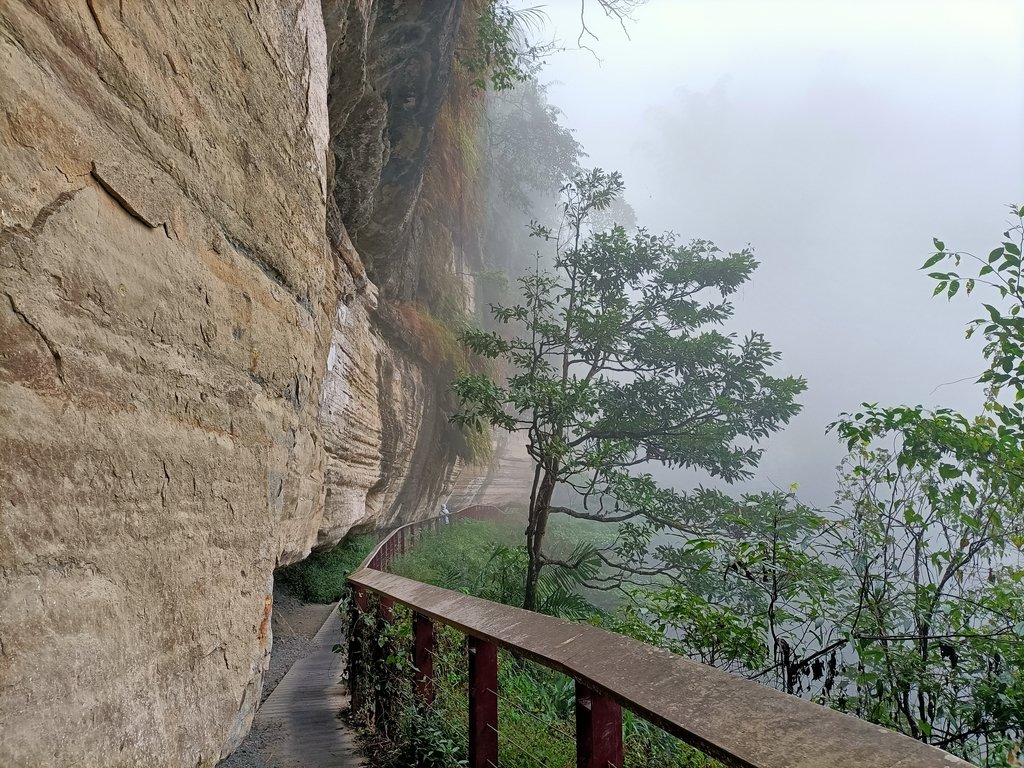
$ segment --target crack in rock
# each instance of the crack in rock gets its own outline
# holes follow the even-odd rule
[[[62,385],[66,383],[63,374],[63,363],[62,356],[59,350],[56,346],[37,324],[30,319],[17,305],[12,294],[6,294],[12,310],[16,316],[37,334],[48,350],[53,360],[57,377]]]
[[[4,245],[16,235],[31,240],[40,234],[48,219],[62,208],[80,192],[84,187],[63,192],[50,202],[39,210],[30,226],[14,225],[6,227],[0,231],[0,246]]]
[[[92,165],[91,176],[108,195],[124,210],[131,216],[150,228],[155,229],[164,222],[156,222],[152,221],[129,202],[126,197],[119,192],[112,186],[110,182],[101,175],[95,161]]]

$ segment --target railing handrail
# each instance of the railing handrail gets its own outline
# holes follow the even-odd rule
[[[446,523],[453,519],[462,519],[472,517],[471,513],[481,510],[491,511],[491,517],[494,513],[503,514],[501,509],[488,505],[471,505],[457,511],[425,518],[407,523],[390,530],[364,559],[353,573],[353,575],[363,569],[370,568],[372,563],[381,556],[387,545],[404,531],[411,531],[430,526],[433,523],[442,522]]]
[[[946,752],[890,730],[618,634],[597,627],[575,623],[429,585],[372,568],[369,559],[348,577],[351,584],[403,605],[424,616],[560,672],[642,716],[678,738],[726,764],[746,768],[950,768],[971,765]],[[396,529],[374,552],[380,552],[401,529]]]

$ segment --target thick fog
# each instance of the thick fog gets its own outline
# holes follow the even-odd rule
[[[589,0],[587,23],[599,39],[582,38],[592,51],[574,50],[580,29],[578,0],[546,4],[551,33],[569,49],[551,56],[540,78],[589,155],[588,164],[622,171],[641,226],[715,240],[725,251],[752,245],[761,264],[751,283],[736,297],[736,330],[760,329],[784,356],[780,371],[804,375],[809,381],[802,414],[771,441],[753,489],[800,483],[800,498],[815,504],[831,503],[842,447],[823,429],[838,413],[868,401],[949,406],[974,413],[982,395],[972,380],[983,368],[979,343],[964,341],[964,324],[978,313],[979,298],[931,299],[934,284],[918,268],[931,252],[933,235],[953,248],[989,253],[1009,220],[1005,204],[1024,201],[1024,3],[1006,0],[908,1],[653,0],[635,11],[625,33]]]

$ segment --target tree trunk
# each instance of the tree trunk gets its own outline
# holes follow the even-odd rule
[[[529,522],[527,532],[527,543],[528,563],[524,593],[524,608],[533,611],[537,610],[539,578],[543,564],[542,549],[551,502],[556,483],[557,467],[547,466],[544,471],[540,486],[529,510]]]

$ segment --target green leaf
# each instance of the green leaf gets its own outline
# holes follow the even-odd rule
[[[939,474],[942,479],[952,479],[959,476],[961,472],[958,468],[952,465],[943,463],[939,467]]]
[[[1003,252],[1003,248],[1000,246],[989,253],[988,261],[990,264],[998,260],[1002,256]]]
[[[959,281],[954,281],[950,283],[948,291],[948,298],[950,299],[954,297],[957,293],[959,291],[960,285]]]
[[[939,294],[945,290],[947,286],[947,282],[943,281],[937,284],[933,292],[933,297]]]
[[[925,269],[933,266],[943,259],[945,254],[941,252],[935,254],[926,261],[920,269]]]
[[[940,252],[945,250],[945,246],[944,243],[936,238],[933,238],[933,243],[936,249]]]

